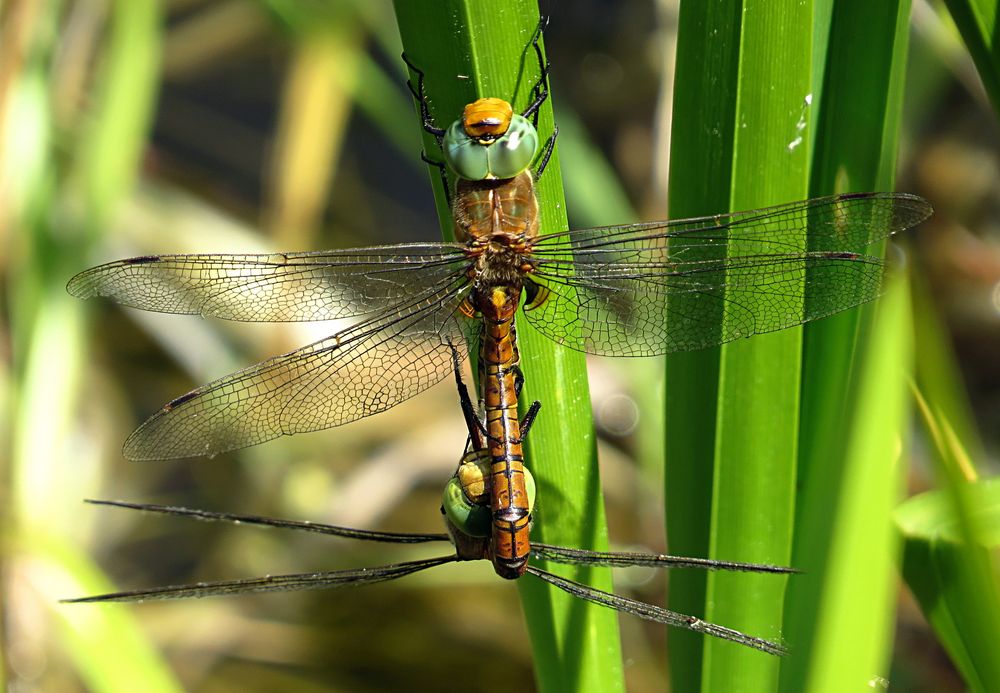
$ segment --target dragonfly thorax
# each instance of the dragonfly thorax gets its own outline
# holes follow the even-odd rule
[[[499,243],[490,243],[483,250],[477,259],[474,268],[474,289],[475,293],[488,297],[495,288],[503,288],[513,295],[519,295],[524,281],[524,262],[522,254],[511,248]]]
[[[512,247],[516,245],[515,241],[522,241],[533,238],[538,235],[538,204],[534,192],[533,179],[529,171],[525,171],[510,179],[471,181],[461,179],[457,182],[453,211],[456,240],[471,243],[491,238]]]

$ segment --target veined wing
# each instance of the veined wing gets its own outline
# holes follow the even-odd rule
[[[253,525],[293,529],[332,536],[378,542],[400,544],[411,544],[435,542],[450,542],[449,534],[441,533],[388,532],[372,530],[364,530],[315,522],[291,520],[271,517],[220,512],[174,506],[111,500],[84,499],[84,503],[136,510],[153,513],[193,518],[203,521],[214,521],[245,525]]]
[[[608,552],[566,547],[534,542],[531,544],[532,558],[564,564],[615,567],[630,567],[639,566],[659,568],[694,568],[710,570],[787,574],[801,572],[796,569],[777,565],[727,561],[641,552]]]
[[[533,246],[531,257],[536,269],[532,277],[551,292],[546,300],[525,314],[535,327],[559,343],[593,354],[640,356],[699,349],[804,323],[860,304],[879,296],[884,266],[881,259],[860,254],[867,245],[922,222],[932,213],[929,204],[917,196],[888,193],[865,193],[825,197],[758,210],[691,219],[579,230],[540,238]]]
[[[399,578],[413,573],[457,560],[455,555],[438,557],[368,568],[283,575],[159,587],[62,600],[63,603],[136,602],[154,600],[182,599],[264,592],[282,592],[357,586],[377,583]]]
[[[764,208],[692,218],[588,228],[541,236],[532,244],[533,254],[546,259],[568,248],[584,256],[627,251],[663,252],[659,242],[665,239],[670,243],[672,261],[682,260],[687,248],[694,248],[701,252],[707,246],[719,246],[724,249],[729,241],[750,241],[765,245],[774,253],[799,252],[802,248],[802,237],[807,234],[811,251],[857,251],[891,235],[915,226],[928,218],[933,211],[929,203],[921,197],[905,193],[872,192],[868,193],[850,193],[809,199]]]
[[[399,302],[462,273],[468,263],[460,244],[422,243],[316,252],[254,255],[213,254],[141,256],[100,265],[75,275],[66,286],[70,294],[81,298],[106,297],[127,306],[157,312],[201,315],[240,321],[267,322],[329,320],[359,315]]]
[[[122,451],[128,459],[145,460],[206,456],[261,443],[276,437],[332,427],[381,412],[439,382],[452,373],[452,343],[464,359],[466,332],[476,331],[479,325],[461,315],[457,308],[469,289],[464,277],[443,288],[421,294],[383,314],[314,343],[211,382],[171,401],[129,436]]]
[[[528,573],[576,597],[651,621],[685,629],[737,643],[774,655],[786,655],[789,651],[780,643],[753,636],[691,616],[619,595],[603,591],[543,570],[534,566],[527,566]]]

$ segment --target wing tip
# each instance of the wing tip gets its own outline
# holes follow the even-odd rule
[[[70,278],[66,285],[66,291],[72,296],[85,300],[93,297],[97,294],[94,290],[93,284],[88,281],[88,276],[91,270],[85,270],[76,274]]]

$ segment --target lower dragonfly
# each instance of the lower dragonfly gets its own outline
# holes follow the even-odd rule
[[[392,580],[445,564],[463,561],[488,560],[495,563],[491,534],[492,514],[489,506],[490,454],[482,442],[483,428],[460,376],[460,361],[455,357],[455,374],[469,431],[470,446],[445,490],[441,509],[448,533],[398,533],[366,530],[316,523],[151,504],[87,499],[87,503],[214,521],[291,529],[367,541],[399,544],[452,543],[453,552],[441,556],[367,568],[280,575],[138,589],[64,600],[68,603],[136,602],[254,593],[338,588],[372,584]],[[783,644],[610,592],[603,591],[547,571],[531,563],[524,572],[581,599],[655,622],[734,642],[775,656],[789,653]],[[582,566],[615,567],[689,568],[792,575],[794,568],[763,564],[721,561],[650,553],[593,551],[532,542],[530,559]],[[540,406],[535,401],[524,418],[522,431],[526,433]],[[528,472],[528,489],[534,488]]]

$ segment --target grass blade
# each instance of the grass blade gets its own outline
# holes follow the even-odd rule
[[[670,157],[669,210],[671,218],[692,217],[729,209],[736,99],[738,73],[733,51],[740,41],[739,3],[716,5],[687,2],[680,6]],[[720,349],[669,355],[665,360],[665,469],[666,529],[670,551],[678,555],[708,556],[714,458],[714,444]],[[700,685],[703,638],[693,633],[674,631],[668,634],[672,690],[694,690]],[[669,608],[684,613],[703,614],[707,575],[698,571],[679,571],[670,577]]]
[[[1000,112],[1000,63],[998,38],[998,4],[996,0],[945,0],[945,4],[976,66],[979,75],[996,112]]]
[[[910,360],[904,297],[899,295],[881,309],[875,333],[863,328],[872,322],[873,310],[864,307],[806,327],[800,442],[800,487],[793,563],[806,572],[790,586],[785,633],[797,653],[782,670],[782,690],[801,690],[809,684],[827,690],[864,685],[885,675],[891,643],[890,621],[896,599],[892,584],[896,546],[889,529],[890,515],[899,495],[898,443],[904,433],[903,402],[905,366]],[[830,9],[822,72],[824,79],[818,98],[811,194],[892,188],[899,132],[902,83],[907,48],[906,31],[910,5],[906,2],[873,4],[853,1],[834,4]],[[856,364],[859,349],[866,367],[859,371]]]
[[[521,320],[517,327],[526,382],[521,402],[540,400],[544,408],[527,441],[526,453],[540,489],[533,536],[540,541],[568,546],[603,549],[607,542],[583,354],[560,349]],[[465,104],[480,96],[498,96],[511,100],[516,110],[523,109],[538,72],[529,43],[538,23],[537,4],[524,0],[507,3],[500,14],[489,4],[456,0],[415,2],[399,0],[395,3],[403,44],[409,58],[425,72],[429,101],[440,128],[457,118]],[[519,583],[533,648],[537,682],[544,691],[622,690],[621,652],[615,612],[583,602],[532,579]],[[567,228],[557,153],[539,183],[543,234]],[[560,575],[610,591],[610,575],[604,569],[583,570],[552,567]],[[436,170],[431,173],[443,230],[450,235],[450,216]],[[543,106],[539,128],[544,140],[553,129],[551,100]],[[433,139],[425,135],[425,147],[430,154],[436,151]]]
[[[895,516],[905,542],[903,572],[907,582],[949,654],[972,690],[996,690],[1000,685],[1000,664],[991,645],[1000,637],[1000,594],[993,555],[1000,541],[1000,481],[992,479],[956,488],[964,498],[962,512],[957,515],[953,495],[950,491],[936,491],[914,497],[899,507]],[[970,538],[968,523],[975,530]]]
[[[794,505],[799,406],[801,328],[725,345],[721,351],[710,555],[733,560],[786,564],[790,561]],[[735,116],[731,208],[746,209],[807,197],[808,134],[811,86],[811,45],[812,4],[795,2],[763,3],[744,2],[739,52],[736,58],[739,78]],[[755,576],[713,574],[708,577],[706,616],[711,620],[770,640],[780,637],[786,579]],[[706,640],[702,683],[709,690],[745,690],[775,687],[780,661],[749,651]],[[739,301],[756,301],[750,292]]]
[[[856,537],[866,513],[885,529],[896,489],[892,449],[897,427],[880,437],[861,426],[847,438],[845,413],[861,405],[854,397],[889,387],[885,406],[899,409],[898,370],[875,375],[874,385],[853,386],[853,356],[859,321],[857,311],[809,326],[804,361],[799,330],[761,337],[711,352],[670,357],[667,361],[667,457],[668,530],[671,551],[734,560],[789,562],[816,574],[793,578],[784,634],[794,654],[782,666],[715,643],[697,643],[683,634],[671,634],[672,679],[675,689],[776,687],[794,690],[808,680],[812,631],[824,589],[835,598],[826,605],[831,616],[843,607],[858,574],[870,571],[870,564],[855,561],[853,570],[827,577],[825,547]],[[671,216],[687,216],[849,190],[889,189],[894,166],[908,5],[852,2],[799,4],[744,2],[701,7],[688,2],[681,8],[671,156]],[[711,620],[768,638],[782,634],[783,582],[741,581],[742,576],[712,575],[704,588],[698,576],[672,577],[671,608],[693,610],[704,600]],[[888,590],[871,590],[867,664],[882,663],[889,642],[885,622],[893,600]],[[847,490],[867,478],[877,507],[848,503],[834,524],[826,513],[843,500],[838,469],[845,462],[854,473],[875,470],[844,483]],[[890,541],[886,532],[872,532],[865,556],[881,551],[875,579],[888,581]],[[905,339],[871,346],[872,359],[906,350]],[[829,620],[827,634],[849,639],[845,621]],[[799,523],[793,553],[793,512]],[[797,497],[797,481],[805,488],[801,502]]]

